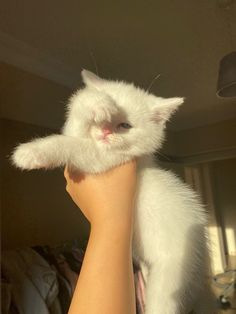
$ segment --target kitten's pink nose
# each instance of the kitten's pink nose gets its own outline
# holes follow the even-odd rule
[[[112,130],[108,128],[103,128],[103,132],[104,136],[106,136],[112,133]]]

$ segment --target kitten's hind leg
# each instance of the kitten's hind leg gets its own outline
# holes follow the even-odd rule
[[[46,169],[51,168],[59,167],[65,165],[67,162],[70,150],[70,148],[73,144],[72,139],[63,135],[52,135],[47,137],[43,138],[36,139],[28,143],[20,144],[15,150],[11,158],[14,165],[22,169],[29,170],[33,169],[46,168]]]
[[[145,314],[176,314],[185,313],[181,305],[182,297],[181,288],[183,284],[181,281],[181,269],[177,266],[179,262],[173,260],[170,262],[167,261],[163,264],[158,263],[151,265],[148,276],[146,284],[146,305]]]

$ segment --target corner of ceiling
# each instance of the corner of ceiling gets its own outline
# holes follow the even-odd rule
[[[37,48],[37,49],[20,40],[14,38],[8,34],[0,31],[0,61],[17,67],[21,69],[45,78],[49,80],[53,81],[70,88],[74,88],[77,84],[78,78],[78,73],[75,73],[75,71],[62,63],[62,62],[51,57],[43,51]]]

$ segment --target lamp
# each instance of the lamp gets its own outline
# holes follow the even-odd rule
[[[219,73],[217,87],[217,96],[225,98],[230,97],[236,97],[236,51],[234,51],[226,55],[221,59],[219,69]]]
[[[236,51],[232,51],[232,52],[225,55],[221,60],[219,66],[219,71],[216,96],[224,98],[232,97],[236,97]],[[228,13],[231,5],[232,5],[233,1],[234,0],[219,0],[219,7],[228,11]],[[230,41],[232,50],[233,50],[233,46],[232,33],[231,26],[229,18],[229,16],[227,13],[227,23]]]

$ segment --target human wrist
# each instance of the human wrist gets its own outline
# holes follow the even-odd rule
[[[91,225],[97,225],[107,227],[112,226],[116,226],[116,225],[120,227],[130,225],[133,223],[134,207],[130,204],[117,204],[119,205],[114,204],[110,205],[111,204],[105,204],[98,206],[91,211],[94,214],[90,216],[90,221]]]
[[[119,215],[121,216],[111,217],[107,217],[103,219],[101,219],[91,220],[90,225],[91,223],[91,233],[98,235],[109,237],[110,236],[123,236],[127,237],[132,235],[133,225],[133,216],[131,215]]]

